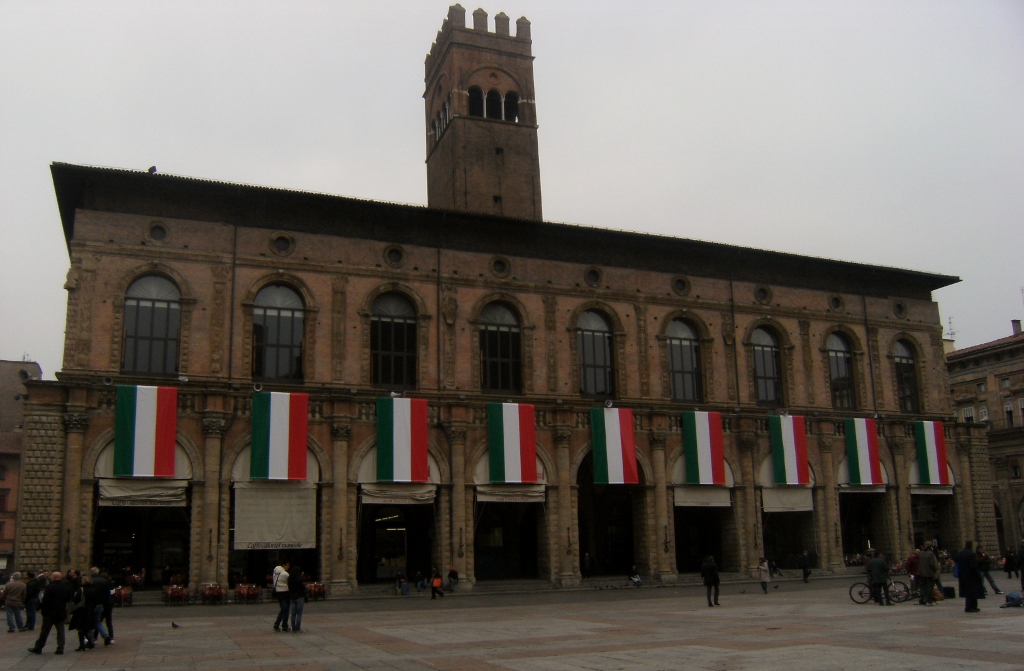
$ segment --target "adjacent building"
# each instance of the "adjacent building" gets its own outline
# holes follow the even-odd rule
[[[726,571],[749,571],[763,554],[789,564],[806,548],[824,569],[842,569],[846,557],[874,546],[901,557],[925,537],[954,549],[966,536],[995,543],[987,446],[981,427],[953,422],[935,291],[957,277],[542,221],[530,27],[523,17],[511,36],[508,17],[476,11],[470,28],[459,5],[452,6],[425,63],[428,208],[131,171],[54,163],[52,173],[70,261],[64,362],[55,382],[33,382],[26,410],[25,520],[18,546],[23,566],[35,568],[99,565],[158,583],[178,574],[195,583],[258,581],[285,554],[338,593],[433,566],[455,567],[468,582],[522,577],[575,585],[584,571],[625,576],[634,564],[642,574],[669,583],[713,554]],[[177,389],[174,478],[115,478],[112,448],[118,385],[169,386]],[[309,394],[306,481],[287,483],[253,482],[253,390]],[[426,398],[429,418],[427,483],[381,482],[377,475],[379,397]],[[533,405],[537,483],[496,483],[490,473],[489,402]],[[590,409],[608,406],[632,410],[638,484],[601,484],[596,476]],[[721,414],[721,481],[702,485],[684,450],[686,412]],[[809,467],[805,484],[780,484],[772,455],[771,417],[802,417],[800,436]],[[920,420],[936,422],[946,451],[942,484],[922,483],[914,435]],[[870,445],[875,474],[862,478],[847,445]]]
[[[19,478],[21,467],[23,406],[28,397],[26,382],[41,379],[41,369],[37,363],[26,361],[0,361],[0,572],[16,565],[15,540],[17,534]]]
[[[1024,467],[1024,338],[1020,320],[1011,320],[1012,335],[997,340],[949,352],[946,357],[949,376],[951,397],[958,421],[964,424],[983,426],[987,433],[993,480],[993,513],[996,520],[999,544],[1002,549],[1018,547],[1024,535],[1024,479],[1021,472]]]

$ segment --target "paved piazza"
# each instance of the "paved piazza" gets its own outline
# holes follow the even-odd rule
[[[575,591],[493,595],[452,595],[437,601],[421,596],[351,599],[306,604],[302,634],[274,633],[271,628],[277,607],[271,604],[244,606],[135,607],[115,610],[116,645],[78,653],[70,639],[65,656],[55,656],[53,634],[42,657],[27,653],[35,634],[0,634],[0,669],[150,669],[167,670],[266,669],[270,671],[357,669],[416,671],[429,670],[599,671],[692,669],[703,670],[797,671],[803,669],[856,670],[891,669],[932,671],[950,669],[997,671],[1024,668],[1024,609],[1000,609],[1001,595],[981,601],[981,614],[963,614],[963,601],[953,599],[929,609],[908,603],[891,607],[854,604],[846,595],[853,578],[780,583],[765,597],[756,584],[724,585],[719,608],[707,608],[702,589],[694,587]]]

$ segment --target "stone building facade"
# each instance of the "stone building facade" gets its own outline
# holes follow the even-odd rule
[[[17,562],[14,551],[18,520],[18,499],[23,431],[22,420],[23,406],[28,397],[25,382],[41,379],[41,368],[37,363],[26,361],[0,361],[0,570],[15,566]]]
[[[192,583],[249,581],[282,556],[280,549],[236,546],[251,435],[253,389],[309,393],[309,481],[315,485],[316,544],[292,556],[337,593],[406,572],[452,565],[468,581],[530,577],[570,586],[589,568],[598,574],[625,575],[632,565],[656,580],[671,582],[712,553],[727,571],[749,571],[764,553],[786,564],[805,548],[828,570],[870,545],[902,557],[924,536],[953,549],[966,537],[995,540],[986,442],[975,426],[946,424],[950,487],[924,488],[916,480],[913,420],[951,418],[938,311],[930,293],[958,278],[679,239],[541,222],[539,186],[493,194],[494,165],[467,166],[464,188],[475,197],[424,208],[137,172],[54,164],[52,172],[71,262],[64,366],[54,383],[33,383],[26,411],[25,514],[34,521],[19,532],[19,552],[26,567],[114,564],[186,574]],[[511,37],[501,14],[492,35],[482,14],[467,29],[461,7],[453,6],[427,61],[428,170],[452,129],[464,128],[462,147],[485,153],[516,136],[522,165],[537,165],[531,76],[512,67],[529,55],[528,21]],[[184,498],[180,507],[111,506],[109,460],[118,384],[160,384],[178,387],[177,472]],[[376,398],[393,393],[429,402],[429,485],[382,485],[375,480]],[[511,401],[535,405],[539,487],[501,488],[487,481],[487,403]],[[595,485],[589,409],[608,403],[633,409],[640,485]],[[687,409],[722,412],[727,486],[686,486],[680,416]],[[772,482],[768,416],[781,413],[805,416],[812,484],[794,493]],[[875,417],[885,484],[866,487],[850,484],[844,419]],[[502,104],[501,118],[487,115],[488,54]],[[438,99],[448,101],[447,129],[436,129]],[[127,529],[156,527],[161,531],[128,540]],[[474,85],[484,95],[484,114],[470,104]],[[495,194],[514,209],[492,214]],[[505,103],[517,97],[518,113],[509,116]]]
[[[952,351],[947,354],[951,397],[958,421],[964,424],[981,426],[987,433],[993,484],[993,510],[996,521],[999,543],[1002,549],[1018,547],[1024,537],[1024,429],[1024,338],[1020,320],[1012,320],[1012,335],[989,342]]]

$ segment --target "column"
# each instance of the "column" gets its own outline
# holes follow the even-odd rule
[[[220,537],[219,502],[220,487],[222,440],[227,425],[221,412],[214,413],[208,412],[202,422],[205,443],[203,473],[202,501],[201,528],[192,527],[192,534],[200,533],[201,539],[200,583],[218,583],[217,569],[221,549],[219,541]]]
[[[65,571],[69,568],[85,567],[89,566],[89,558],[82,556],[82,547],[88,545],[88,539],[83,536],[91,533],[91,526],[83,517],[80,507],[80,489],[83,476],[81,472],[84,434],[88,426],[89,416],[83,412],[69,412],[64,414],[65,439],[64,488],[62,523],[60,530],[62,548],[59,559],[59,564]],[[87,524],[87,528],[82,530],[83,523]],[[87,477],[93,478],[90,472]]]
[[[763,555],[763,546],[761,517],[755,490],[755,468],[754,461],[757,455],[757,439],[752,431],[743,431],[736,437],[741,470],[740,477],[743,496],[743,500],[735,502],[737,519],[739,528],[740,552],[740,563],[741,571],[746,574],[753,567],[757,565],[756,559]]]
[[[896,535],[894,549],[898,553],[897,558],[901,560],[908,557],[913,547],[913,527],[911,493],[909,483],[909,472],[906,453],[906,441],[900,438],[892,437],[886,437],[893,458],[894,466],[895,494],[894,525]]]
[[[667,577],[672,575],[671,558],[671,543],[669,538],[668,521],[667,479],[666,475],[665,452],[666,437],[664,433],[658,432],[652,432],[649,437],[654,475],[654,507],[655,525],[654,542],[657,559],[654,568],[660,581],[665,582]]]
[[[842,538],[839,526],[838,503],[838,491],[833,454],[833,448],[834,434],[818,434],[817,439],[820,458],[821,470],[819,476],[822,480],[823,490],[823,502],[821,512],[824,522],[826,543],[822,546],[826,551],[822,559],[823,563],[836,572],[846,566],[842,553]]]
[[[468,577],[466,561],[466,546],[468,530],[473,528],[466,518],[465,442],[467,433],[465,428],[460,426],[452,426],[448,431],[451,453],[452,484],[451,501],[451,528],[452,532],[451,543],[452,564],[461,577]],[[465,580],[464,587],[468,590],[472,584],[472,580]]]
[[[352,578],[347,571],[350,563],[346,561],[346,556],[356,544],[348,528],[349,501],[348,496],[348,446],[352,428],[346,423],[336,423],[331,426],[332,444],[332,462],[333,480],[332,487],[333,525],[330,536],[333,546],[330,550],[330,595],[348,594],[352,592]]]
[[[554,431],[556,459],[558,474],[558,485],[557,504],[558,514],[557,551],[559,555],[559,586],[572,586],[578,582],[575,572],[575,551],[572,540],[572,502],[570,472],[571,470],[569,449],[571,440],[571,429],[566,426],[558,426]]]

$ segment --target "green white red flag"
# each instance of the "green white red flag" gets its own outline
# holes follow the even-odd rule
[[[300,393],[258,392],[253,394],[252,415],[252,441],[250,471],[250,479],[287,480],[306,480],[307,474],[308,407],[309,394]]]
[[[114,473],[115,477],[140,477],[173,478],[175,474],[177,403],[177,387],[133,386],[119,385],[116,392]]]
[[[392,398],[377,398],[377,481],[382,482],[429,482],[428,450],[428,405],[426,399]]]
[[[946,448],[944,434],[944,424],[940,422],[918,421],[915,425],[915,435],[917,447],[918,465],[921,484],[936,485],[949,485]]]
[[[884,485],[877,439],[877,426],[874,419],[866,418],[847,418],[845,422],[845,435],[846,439],[850,484],[859,485]]]
[[[810,478],[804,417],[800,416],[782,415],[784,416],[769,416],[768,420],[774,472],[775,485],[810,485]]]
[[[594,477],[595,484],[639,484],[636,457],[634,427],[632,410],[623,408],[590,408],[593,449]]]
[[[488,403],[488,439],[490,482],[495,483],[531,483],[537,483],[535,424],[534,406],[529,404],[501,403]]]
[[[726,485],[723,432],[720,412],[691,411],[682,413],[684,453],[687,485]]]

